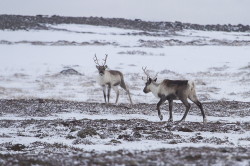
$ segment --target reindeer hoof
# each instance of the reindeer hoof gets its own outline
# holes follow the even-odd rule
[[[163,120],[163,116],[161,115],[159,115],[160,120],[162,121]]]
[[[168,122],[173,122],[173,119],[168,119]]]
[[[203,124],[207,124],[207,118],[204,118],[203,120]]]
[[[111,106],[113,104],[109,103],[105,103],[106,106]]]

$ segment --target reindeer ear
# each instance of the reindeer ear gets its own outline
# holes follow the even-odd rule
[[[149,77],[149,83],[153,82],[152,81],[151,77],[150,79]]]
[[[157,78],[155,78],[154,80],[156,83],[157,79]]]
[[[96,68],[99,69],[99,67],[100,66],[96,65]]]
[[[105,66],[104,65],[105,69],[109,67],[106,65]]]

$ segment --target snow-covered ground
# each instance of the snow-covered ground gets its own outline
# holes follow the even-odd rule
[[[249,121],[249,113],[244,116],[234,115],[238,108],[241,115],[244,109],[249,112],[249,108],[247,105],[243,106],[242,103],[230,103],[232,108],[228,109],[219,103],[211,104],[204,107],[208,116],[208,125],[201,124],[202,118],[198,110],[197,115],[197,108],[193,107],[191,112],[183,124],[167,123],[168,114],[163,106],[162,110],[164,118],[161,123],[155,111],[151,109],[155,105],[139,104],[131,108],[121,106],[93,105],[84,103],[77,105],[64,101],[57,103],[45,101],[40,105],[35,101],[15,100],[17,101],[6,102],[10,105],[1,106],[5,112],[1,114],[0,141],[0,152],[7,151],[2,147],[5,143],[20,144],[24,145],[28,147],[37,142],[45,142],[51,144],[61,144],[82,149],[86,151],[95,151],[100,152],[121,150],[138,150],[143,151],[164,148],[203,147],[210,147],[217,148],[221,147],[234,148],[239,146],[246,147],[250,146],[249,136],[250,132],[248,127]],[[180,120],[183,114],[180,110],[180,104],[176,104],[179,108],[174,108],[174,120]],[[79,136],[80,130],[93,130],[97,133],[93,135]],[[9,107],[13,109],[21,108],[15,114],[7,112],[13,112]],[[218,110],[210,109],[215,106]],[[38,116],[41,112],[45,116]],[[50,113],[49,109],[53,110],[54,113]],[[230,116],[225,115],[231,112]],[[75,109],[69,108],[74,106]],[[111,143],[115,140],[118,142]],[[0,104],[4,104],[3,100]],[[134,135],[139,133],[139,136]],[[29,104],[27,108],[24,107]]]
[[[95,54],[101,60],[108,54],[107,66],[111,69],[118,70],[124,73],[125,81],[129,86],[134,104],[151,103],[155,104],[158,100],[151,94],[142,93],[145,83],[142,79],[144,75],[142,68],[146,66],[152,75],[158,72],[158,80],[169,79],[189,79],[195,81],[198,95],[202,103],[218,101],[233,101],[250,102],[250,46],[236,46],[216,45],[210,44],[213,39],[230,42],[237,41],[250,41],[249,33],[208,32],[189,30],[174,32],[163,31],[157,32],[147,32],[136,30],[84,25],[47,25],[50,30],[36,30],[0,31],[0,99],[45,99],[77,101],[93,104],[91,108],[86,106],[79,109],[64,109],[56,106],[59,112],[50,113],[46,105],[44,116],[34,116],[34,114],[44,113],[33,105],[38,101],[30,101],[31,106],[26,108],[24,104],[19,107],[31,114],[15,113],[7,106],[2,105],[2,109],[6,111],[0,114],[1,125],[0,136],[0,153],[9,153],[5,147],[7,143],[21,144],[31,148],[37,142],[43,142],[51,144],[57,143],[88,151],[114,151],[122,149],[129,150],[139,150],[143,151],[164,148],[203,147],[250,147],[248,127],[249,120],[248,107],[239,108],[239,114],[235,114],[239,105],[234,105],[224,112],[217,108],[220,103],[211,108],[204,104],[205,110],[208,116],[208,127],[203,127],[200,111],[194,106],[187,117],[189,128],[193,127],[191,132],[183,132],[176,128],[177,124],[173,124],[169,130],[167,123],[160,121],[154,108],[135,108],[131,107],[125,112],[119,112],[124,105],[119,105],[112,111],[113,104],[102,109],[102,104],[94,105],[104,101],[101,87],[96,82],[97,70],[93,58]],[[203,46],[193,45],[154,45],[155,43],[168,41],[174,39],[182,42],[199,41],[207,44]],[[93,124],[98,135],[81,138],[77,134],[83,129],[88,129],[89,122]],[[141,138],[129,141],[124,137],[135,137],[135,128],[142,124],[145,129],[139,130]],[[83,75],[68,75],[60,74],[61,70],[73,68]],[[180,120],[183,114],[182,107],[175,107],[174,120]],[[120,89],[121,93],[119,103],[125,103],[126,107],[129,101],[124,91]],[[165,122],[168,117],[166,106],[162,106]],[[111,103],[115,101],[115,95],[112,90]],[[142,45],[143,41],[148,41],[152,44]],[[18,101],[10,107],[18,106]],[[228,117],[227,111],[233,114]],[[70,123],[77,123],[72,127]],[[165,140],[168,135],[171,139]],[[197,125],[197,130],[192,125]],[[132,121],[138,121],[135,125]],[[146,124],[152,124],[153,128]],[[122,128],[124,124],[128,127]],[[146,105],[152,107],[156,105]],[[101,129],[98,125],[103,125]]]
[[[93,59],[95,53],[100,60],[107,54],[109,55],[107,63],[110,69],[121,70],[125,75],[125,81],[129,84],[134,102],[138,103],[142,102],[153,103],[157,101],[153,96],[142,92],[144,81],[140,78],[144,75],[141,69],[142,66],[147,66],[152,74],[159,72],[158,80],[169,79],[190,79],[196,82],[198,96],[203,101],[226,100],[249,101],[250,93],[250,55],[250,46],[230,46],[210,45],[209,41],[215,39],[223,41],[248,41],[250,38],[249,33],[208,32],[200,31],[187,30],[175,33],[166,31],[142,33],[144,31],[105,27],[101,26],[77,25],[63,25],[47,25],[52,30],[7,31],[0,31],[0,41],[5,41],[0,44],[1,55],[0,70],[0,99],[39,98],[62,99],[69,100],[95,102],[103,102],[102,92],[100,87],[96,84],[95,79],[97,73]],[[153,47],[146,45],[142,45],[141,41],[147,41],[156,42],[169,40],[173,39],[185,42],[198,40],[209,44],[205,46],[171,46]],[[82,76],[70,76],[60,75],[59,72],[68,68],[72,68],[83,74]],[[120,103],[128,103],[127,96],[123,92],[120,99]],[[112,103],[114,100],[114,94],[112,91]],[[6,42],[12,42],[12,44],[6,44]],[[71,42],[70,46],[65,42]],[[73,44],[78,42],[78,46]]]

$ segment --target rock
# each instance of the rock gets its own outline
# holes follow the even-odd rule
[[[136,138],[141,138],[143,136],[137,131],[135,132],[134,132],[133,136]]]
[[[187,132],[192,132],[194,131],[190,129],[185,127],[182,127],[178,128],[178,131]]]
[[[62,70],[60,73],[60,74],[65,75],[84,75],[75,70],[71,68],[68,69]]]
[[[198,155],[188,155],[184,157],[186,160],[195,161],[193,160],[198,160],[202,159],[202,158],[201,154],[196,154]]]
[[[121,141],[120,141],[113,139],[109,142],[115,144],[121,144]]]
[[[117,139],[121,139],[129,141],[133,141],[135,139],[133,138],[129,135],[124,135],[126,134],[122,135],[119,135]]]
[[[176,140],[172,140],[168,143],[171,144],[178,144]]]
[[[196,139],[201,140],[204,138],[201,136],[197,136]]]
[[[26,146],[22,144],[15,144],[11,146],[7,149],[17,151],[21,151],[26,148]]]
[[[77,138],[69,134],[65,137],[68,139],[74,139]]]
[[[82,138],[86,138],[87,136],[91,136],[98,135],[98,133],[94,130],[96,129],[90,128],[85,128],[87,129],[80,130],[77,134],[78,137]]]

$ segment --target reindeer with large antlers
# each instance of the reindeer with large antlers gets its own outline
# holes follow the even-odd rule
[[[196,94],[195,86],[194,82],[187,80],[170,80],[166,79],[164,80],[160,83],[156,83],[157,79],[157,73],[155,77],[150,77],[146,70],[146,67],[142,69],[147,76],[147,80],[145,88],[143,90],[144,93],[148,93],[151,92],[158,98],[160,98],[160,100],[157,104],[158,115],[161,121],[163,117],[160,110],[160,107],[167,99],[169,103],[169,113],[170,113],[168,121],[171,122],[173,121],[172,110],[173,104],[173,100],[179,100],[185,105],[186,109],[186,110],[183,117],[182,118],[179,122],[184,121],[188,113],[191,106],[190,105],[188,101],[189,98],[192,102],[193,102],[200,108],[203,118],[204,125],[207,121],[206,116],[204,112],[202,104],[199,101]]]
[[[127,93],[129,97],[130,103],[131,105],[132,103],[132,102],[129,90],[124,81],[124,77],[122,73],[120,71],[112,70],[107,70],[108,67],[107,67],[106,63],[108,55],[106,53],[105,59],[103,59],[104,63],[101,65],[100,65],[96,56],[95,54],[94,61],[96,64],[96,68],[97,68],[99,73],[98,82],[102,87],[103,88],[103,92],[105,103],[109,103],[111,87],[116,93],[116,101],[115,103],[117,104],[119,96],[119,91],[118,87],[120,84],[120,87],[124,89]],[[108,93],[107,98],[108,96],[108,102],[106,99],[106,90],[108,87]]]

